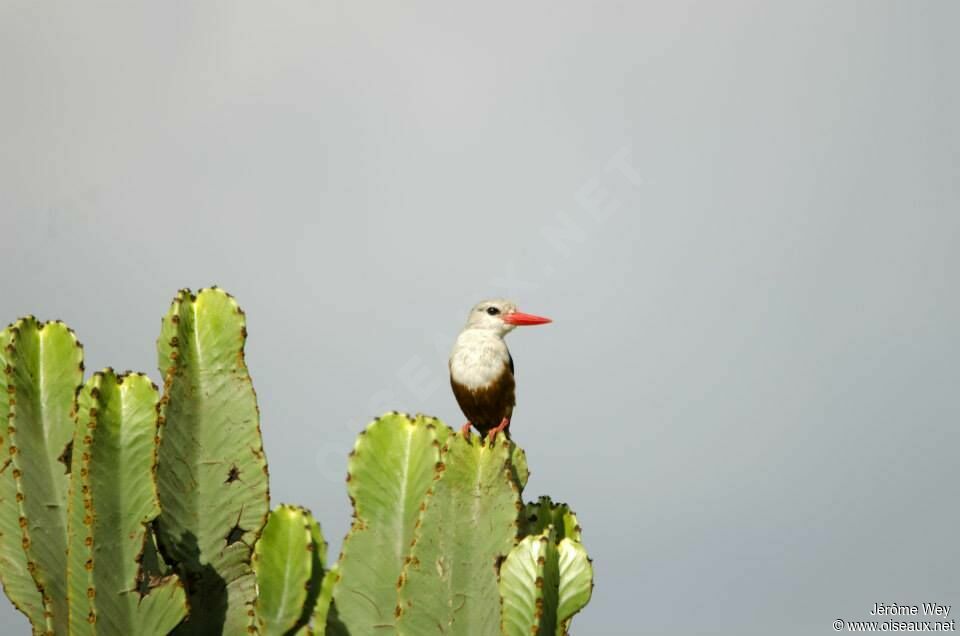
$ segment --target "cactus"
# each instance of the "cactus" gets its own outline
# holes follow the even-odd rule
[[[68,471],[73,428],[72,410],[75,391],[83,380],[82,349],[73,332],[60,322],[39,323],[31,316],[17,322],[10,329],[12,335],[6,349],[6,379],[8,398],[8,422],[7,433],[10,468],[15,482],[22,542],[28,568],[41,594],[44,610],[43,624],[34,623],[34,628],[40,631],[66,633],[68,621],[66,578]]]
[[[335,608],[349,633],[374,633],[414,635],[432,633],[438,629],[448,634],[500,634],[500,599],[496,567],[514,546],[518,533],[530,526],[535,505],[545,518],[570,518],[571,531],[577,522],[567,507],[555,508],[547,498],[527,509],[520,504],[520,494],[528,476],[525,453],[506,438],[486,446],[479,437],[463,438],[435,419],[390,413],[374,420],[358,438],[348,466],[348,489],[354,508],[354,523],[343,544],[334,592]]]
[[[306,626],[296,633],[301,636],[333,636],[350,635],[346,627],[340,620],[333,602],[333,594],[336,584],[339,579],[339,569],[335,563],[324,575],[314,609]]]
[[[203,607],[204,612],[194,612],[180,628],[181,633],[205,634],[222,631],[232,634],[257,631],[255,578],[250,563],[252,547],[265,523],[269,508],[267,467],[261,440],[256,398],[243,355],[246,332],[244,314],[231,296],[214,287],[194,294],[181,290],[163,321],[158,346],[160,369],[164,376],[162,439],[159,452],[158,486],[162,512],[158,522],[159,546],[166,556],[178,563],[186,584],[191,607]]]
[[[559,635],[566,634],[573,616],[587,604],[592,592],[592,566],[582,545],[570,535],[579,536],[579,528],[576,524],[576,518],[564,504],[553,506],[547,498],[543,498],[536,504],[528,504],[527,510],[533,508],[542,512],[537,520],[558,520],[560,524],[547,523],[541,532],[528,534],[510,552],[501,567],[499,585],[502,602],[502,628],[504,636]]]
[[[37,631],[45,622],[42,596],[29,571],[27,556],[23,548],[23,538],[19,519],[26,519],[20,515],[17,497],[17,486],[13,474],[14,470],[9,452],[10,443],[7,438],[8,406],[7,373],[0,372],[0,574],[5,592],[15,607],[25,614]],[[0,368],[5,369],[9,366],[6,359],[13,335],[12,329],[8,328],[0,332]]]
[[[186,616],[185,594],[178,577],[151,570],[149,559],[144,563],[144,554],[154,539],[147,529],[160,512],[155,480],[158,422],[158,391],[146,376],[135,374],[118,376],[109,369],[93,375],[77,397],[77,416],[72,456],[67,577],[71,634],[166,634]]]
[[[244,361],[245,317],[231,296],[215,288],[178,294],[162,323],[157,352],[164,381],[163,397],[144,375],[100,372],[83,385],[82,348],[64,324],[25,318],[0,333],[0,417],[8,421],[0,429],[0,579],[9,598],[29,618],[36,634],[242,634],[309,636],[460,634],[566,634],[572,617],[590,599],[593,569],[580,542],[580,525],[570,508],[544,497],[523,506],[521,496],[529,475],[524,451],[502,436],[494,443],[455,434],[437,419],[390,413],[373,421],[360,435],[349,458],[347,481],[355,516],[337,563],[326,566],[326,546],[319,525],[303,507],[281,505],[270,514],[267,467],[260,434],[256,396]]]
[[[519,487],[513,480],[510,467],[512,443],[502,436],[496,444],[482,445],[480,436],[472,436],[469,441],[459,435],[451,435],[445,444],[433,487],[427,496],[413,546],[399,585],[398,616],[398,633],[412,635],[432,633],[439,627],[444,634],[496,634],[499,629],[499,602],[496,567],[513,545],[517,532],[518,512],[521,508]]]
[[[510,467],[511,475],[518,488],[521,492],[525,489],[530,475],[525,452],[522,448],[514,444],[511,446]]]
[[[282,635],[296,631],[310,623],[320,595],[325,566],[326,546],[318,524],[307,510],[297,506],[282,505],[272,511],[254,550],[253,565],[258,587],[257,612],[261,633],[268,635]]]
[[[558,620],[565,633],[568,629],[573,616],[584,608],[592,597],[593,583],[593,569],[591,560],[582,544],[569,538],[563,538],[557,546],[559,565]]]
[[[501,592],[521,589],[536,590],[536,579],[522,580],[509,571],[504,582],[498,580],[498,566],[516,544],[517,536],[549,534],[548,559],[543,565],[552,573],[551,584],[541,591],[541,603],[548,601],[548,632],[562,633],[583,597],[575,596],[582,578],[561,578],[561,551],[558,540],[568,541],[572,547],[581,535],[576,517],[565,504],[555,504],[547,497],[522,507],[519,496],[528,476],[524,452],[504,437],[488,446],[479,437],[463,438],[437,420],[420,416],[414,418],[393,412],[376,419],[360,435],[351,454],[348,471],[348,489],[354,508],[354,523],[344,542],[338,567],[327,574],[324,590],[335,572],[334,607],[349,634],[375,633],[409,635],[432,633],[492,635],[501,633]],[[530,536],[512,562],[519,563],[523,551],[542,544]],[[527,629],[534,625],[534,614],[530,609]],[[571,597],[561,609],[561,598]],[[523,610],[513,612],[523,621]],[[531,607],[536,607],[536,598],[530,597]]]
[[[551,525],[558,541],[568,537],[575,541],[581,541],[581,530],[575,513],[564,503],[553,503],[549,496],[542,496],[536,502],[525,504],[521,520],[521,536],[540,534]]]
[[[581,562],[579,557],[587,558],[580,544],[582,531],[575,513],[565,503],[554,503],[549,496],[542,496],[536,501],[525,505],[520,518],[520,543],[510,552],[501,569],[500,580],[503,630],[505,634],[565,634],[573,615],[587,603],[592,587],[592,571],[588,560]],[[560,604],[561,595],[566,600]],[[566,576],[561,578],[561,569]]]
[[[281,505],[271,513],[254,550],[253,566],[257,579],[258,595],[257,612],[261,633],[303,636],[350,636],[338,618],[332,600],[334,587],[339,577],[336,565],[325,571],[326,551],[327,546],[318,524],[307,510],[297,506]]]
[[[543,533],[527,536],[511,550],[501,567],[499,584],[502,597],[502,631],[506,636],[552,635],[556,633],[558,624],[559,568],[556,543],[551,539],[552,527],[548,527]]]
[[[348,464],[348,492],[354,507],[354,519],[350,532],[344,540],[339,562],[340,581],[333,591],[340,618],[352,634],[367,634],[392,625],[397,599],[396,583],[401,573],[414,533],[422,502],[433,481],[440,457],[440,444],[450,430],[431,419],[390,413],[372,422],[357,439]]]

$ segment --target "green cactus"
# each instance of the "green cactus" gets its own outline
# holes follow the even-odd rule
[[[297,506],[282,505],[271,512],[263,531],[255,547],[252,563],[258,585],[257,613],[262,634],[281,635],[294,632],[308,624],[314,613],[324,577],[326,546],[318,524],[307,510]]]
[[[15,606],[26,615],[37,632],[45,624],[43,598],[29,571],[27,556],[23,548],[23,538],[19,520],[21,519],[17,497],[17,487],[13,474],[12,458],[9,453],[10,442],[7,438],[8,406],[7,373],[0,372],[0,574],[5,592]],[[0,334],[0,369],[9,366],[6,360],[13,335],[11,328],[6,328]]]
[[[259,410],[243,355],[246,332],[244,314],[231,296],[213,287],[193,295],[184,289],[175,299],[163,323],[158,345],[160,369],[164,376],[162,439],[159,452],[158,486],[162,512],[158,522],[158,539],[164,554],[178,563],[187,587],[190,606],[204,611],[194,612],[178,631],[182,633],[205,634],[222,631],[233,634],[257,631],[255,578],[250,563],[252,548],[265,522],[269,508],[267,469],[259,428]]]
[[[397,599],[396,585],[410,547],[423,500],[433,481],[440,456],[440,443],[450,433],[448,428],[429,418],[413,418],[392,412],[375,420],[358,437],[348,464],[348,492],[354,506],[354,522],[344,541],[339,562],[339,581],[333,592],[340,618],[352,634],[366,634],[392,626]]]
[[[519,487],[513,479],[510,460],[514,445],[502,435],[495,444],[483,445],[480,437],[472,436],[469,441],[458,435],[451,435],[444,446],[441,461],[437,466],[435,482],[426,498],[424,509],[399,587],[397,632],[413,636],[440,631],[445,634],[498,634],[500,629],[499,612],[500,607],[496,566],[514,545],[521,506]]]
[[[527,535],[510,552],[501,567],[499,585],[502,602],[502,631],[505,636],[553,635],[562,636],[566,634],[573,616],[587,604],[592,592],[592,566],[582,545],[568,536],[561,538],[563,527],[548,524],[541,533]],[[554,514],[567,524],[574,515],[562,513],[563,505],[551,506],[548,499],[545,503],[548,512],[540,518],[548,518]]]
[[[337,564],[333,564],[322,579],[319,593],[314,606],[314,610],[305,627],[296,632],[300,636],[349,636],[349,631],[339,618],[338,614],[333,602],[333,595],[336,584],[339,579],[339,570]]]
[[[314,548],[310,551],[311,565],[311,576],[307,590],[307,594],[302,613],[298,624],[298,628],[309,625],[318,611],[318,603],[326,603],[326,607],[323,611],[328,612],[332,596],[332,587],[329,596],[322,598],[323,584],[327,575],[327,544],[324,538],[319,524],[309,511],[307,511],[307,523]]]
[[[511,475],[518,488],[521,493],[526,487],[530,475],[525,452],[522,448],[514,444],[511,446],[510,467]]]
[[[69,627],[71,635],[120,634],[164,635],[175,627],[186,615],[185,594],[176,575],[160,576],[141,561],[153,538],[147,527],[160,513],[155,481],[158,423],[158,391],[146,376],[135,374],[118,376],[109,369],[93,375],[77,397],[77,414],[72,457],[67,578],[70,621]]]
[[[68,470],[73,428],[72,408],[76,389],[83,382],[82,349],[73,332],[61,322],[39,323],[31,316],[18,321],[10,329],[12,336],[7,346],[5,371],[8,396],[8,450],[11,461],[9,468],[14,478],[23,546],[27,565],[42,596],[45,622],[33,626],[39,631],[67,633],[68,619],[66,578]]]
[[[339,562],[326,567],[326,545],[317,522],[303,508],[282,505],[269,514],[268,478],[254,390],[244,361],[245,319],[232,297],[216,288],[178,294],[163,322],[157,351],[165,385],[162,400],[145,375],[98,372],[83,387],[82,349],[66,325],[25,318],[0,333],[0,417],[8,420],[0,429],[0,579],[8,596],[29,618],[36,634],[164,634],[255,633],[304,636],[460,634],[566,634],[571,618],[591,598],[592,567],[581,544],[578,520],[568,506],[543,498],[523,506],[521,496],[529,475],[524,451],[502,436],[495,443],[455,434],[437,419],[391,413],[373,421],[359,437],[348,462],[348,492],[354,508],[353,524],[344,541]]]
[[[560,581],[558,599],[558,619],[565,633],[569,629],[570,622],[575,614],[584,608],[592,596],[593,584],[593,570],[592,563],[583,545],[578,542],[568,538],[563,538],[559,543],[557,547],[559,563],[559,571]]]
[[[577,517],[567,504],[561,503],[554,503],[549,496],[542,496],[535,502],[525,504],[521,519],[521,536],[538,535],[550,526],[554,528],[556,540],[560,540],[568,537],[575,541],[581,541],[581,531]]]
[[[525,507],[520,504],[520,493],[528,475],[524,452],[505,438],[490,446],[477,437],[464,439],[436,420],[391,413],[376,420],[359,436],[349,463],[348,488],[355,511],[354,525],[344,541],[334,593],[336,611],[350,634],[389,633],[414,636],[439,630],[448,634],[500,634],[501,626],[497,565],[513,549],[518,534],[542,533],[545,526],[554,537],[549,546],[553,586],[545,590],[552,602],[549,616],[555,632],[569,617],[558,612],[560,601],[559,549],[555,539],[580,536],[576,517],[565,504],[554,504],[546,497]],[[559,538],[550,523],[556,523],[562,534]],[[392,615],[387,609],[391,600],[395,604]],[[398,572],[395,585],[389,585]]]
[[[552,527],[548,527],[543,533],[527,536],[511,550],[501,567],[499,584],[503,602],[501,611],[502,631],[506,636],[554,635],[557,631],[558,617],[557,613],[559,590],[559,568],[556,543],[551,539]]]
[[[561,618],[558,613],[560,590],[559,555],[556,543],[568,538],[573,542],[581,542],[581,530],[576,515],[566,504],[553,502],[549,496],[542,496],[535,502],[525,504],[520,520],[520,535],[522,539],[505,560],[500,573],[500,587],[502,602],[502,625],[505,634],[564,634],[574,610]]]

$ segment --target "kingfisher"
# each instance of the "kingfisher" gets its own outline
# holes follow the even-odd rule
[[[471,425],[492,442],[498,433],[503,432],[509,440],[509,426],[515,404],[514,362],[503,338],[517,326],[539,325],[552,322],[549,318],[518,312],[516,303],[503,299],[493,299],[480,302],[471,309],[466,325],[457,338],[450,355],[449,364],[451,385],[458,404],[468,421],[462,426],[461,433],[468,438]]]

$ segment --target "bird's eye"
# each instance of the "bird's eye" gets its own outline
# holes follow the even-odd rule
[[[486,313],[492,316],[497,315],[501,312],[498,308],[491,306],[486,309]]]

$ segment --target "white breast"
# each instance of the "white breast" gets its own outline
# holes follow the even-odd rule
[[[509,364],[510,355],[505,343],[497,334],[481,329],[465,329],[458,337],[451,354],[449,363],[452,380],[473,390],[486,387],[500,377]]]

